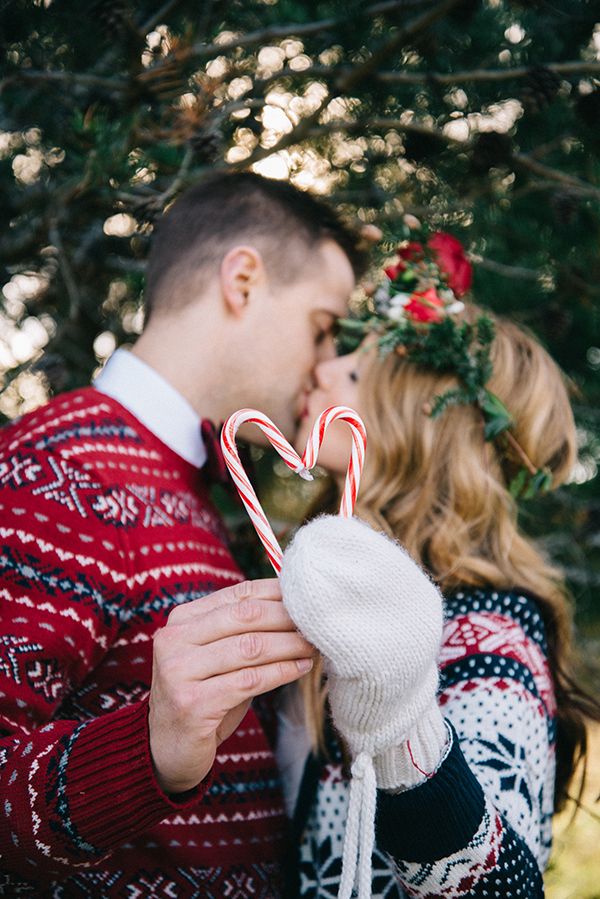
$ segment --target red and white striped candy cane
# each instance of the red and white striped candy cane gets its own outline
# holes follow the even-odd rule
[[[253,409],[242,409],[232,414],[224,424],[221,434],[221,444],[226,463],[244,505],[264,546],[270,561],[277,574],[281,571],[282,551],[248,477],[240,461],[235,440],[238,428],[245,423],[254,423],[260,428],[291,470],[308,480],[313,480],[309,470],[316,464],[319,451],[327,426],[335,420],[344,420],[351,426],[353,440],[351,456],[339,513],[350,518],[355,504],[366,447],[366,430],[358,414],[348,407],[335,406],[323,411],[316,421],[302,459],[271,420],[265,414]]]
[[[332,406],[322,412],[315,422],[304,452],[302,461],[307,469],[311,469],[315,466],[325,433],[330,424],[337,420],[345,421],[350,427],[352,435],[352,448],[340,508],[340,514],[344,517],[352,517],[357,497],[361,474],[363,469],[366,447],[366,430],[363,422],[359,415],[350,407],[342,406]]]
[[[225,461],[243,503],[265,548],[270,561],[277,573],[281,570],[282,551],[269,522],[258,500],[254,489],[240,461],[235,440],[238,428],[245,423],[254,423],[260,428],[291,470],[300,474],[305,478],[312,479],[299,456],[281,432],[267,416],[255,409],[242,409],[230,415],[222,428],[221,441]]]

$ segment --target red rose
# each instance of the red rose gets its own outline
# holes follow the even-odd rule
[[[392,282],[405,270],[406,266],[401,262],[392,265],[385,268],[384,271],[386,275]]]
[[[439,268],[448,275],[448,285],[458,298],[470,289],[472,282],[472,266],[466,257],[462,244],[453,236],[444,232],[435,232],[428,241],[428,248],[432,249],[437,257]]]
[[[407,267],[405,263],[414,261],[423,255],[423,247],[421,243],[417,242],[409,242],[407,245],[399,247],[397,251],[398,261],[393,265],[389,266],[384,269],[385,273],[391,281],[394,281],[398,276],[404,272]]]
[[[434,288],[430,288],[426,291],[413,293],[404,308],[406,314],[415,321],[427,323],[437,323],[441,321],[443,317],[441,310],[444,306],[443,300],[438,297]]]
[[[419,242],[409,242],[407,245],[399,247],[397,252],[400,259],[408,261],[414,261],[423,255],[423,245]]]

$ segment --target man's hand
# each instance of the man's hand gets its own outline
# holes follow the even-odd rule
[[[166,793],[179,793],[193,788],[206,776],[213,764],[218,746],[233,733],[243,718],[253,697],[298,679],[310,669],[316,650],[298,632],[282,603],[279,581],[274,578],[240,583],[175,608],[170,614],[166,626],[155,633],[149,719],[150,748],[159,783]]]

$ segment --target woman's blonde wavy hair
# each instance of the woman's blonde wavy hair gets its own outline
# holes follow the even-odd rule
[[[455,405],[434,419],[428,415],[434,397],[458,385],[455,377],[425,369],[393,352],[365,366],[360,380],[361,404],[368,435],[368,448],[356,514],[376,528],[398,539],[432,575],[445,593],[462,586],[524,589],[537,597],[545,623],[558,708],[556,810],[564,806],[568,784],[579,761],[586,753],[585,714],[600,719],[600,709],[578,686],[572,672],[571,610],[561,574],[519,529],[517,507],[507,488],[523,462],[501,437],[490,443],[484,440],[482,412],[476,405]],[[554,488],[563,483],[573,468],[576,457],[576,432],[565,380],[557,365],[532,335],[504,318],[493,316],[497,333],[492,348],[493,375],[487,386],[508,408],[515,422],[511,432],[536,468],[549,467]],[[324,748],[323,733],[326,694],[320,664],[316,664],[302,685],[309,728],[315,748]],[[470,319],[482,312],[472,305],[466,313]]]

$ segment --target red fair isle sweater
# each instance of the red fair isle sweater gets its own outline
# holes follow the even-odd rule
[[[251,709],[236,732],[220,747],[211,776],[178,803],[163,793],[154,777],[149,750],[147,720],[153,638],[174,607],[241,580],[241,575],[227,548],[222,528],[199,471],[168,448],[116,401],[90,387],[60,397],[0,431],[0,785],[0,896],[93,897],[256,899],[279,896],[281,845],[285,819],[274,758],[256,715]]]

